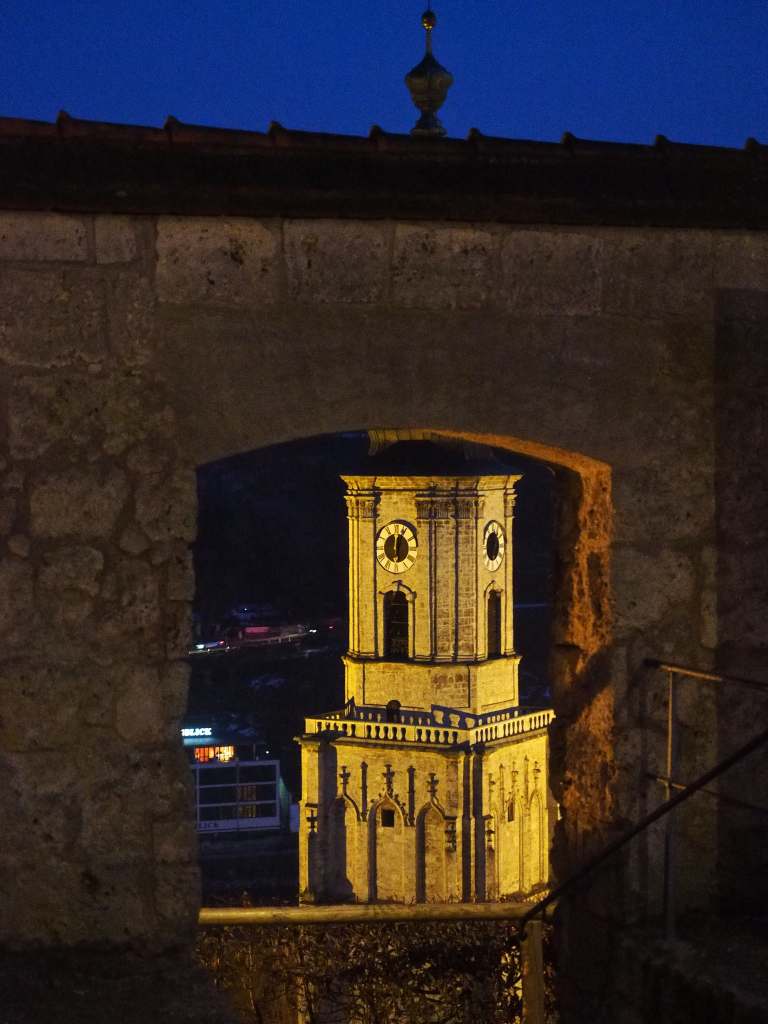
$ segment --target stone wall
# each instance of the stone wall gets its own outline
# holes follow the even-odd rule
[[[739,448],[765,445],[754,381],[765,368],[762,303],[768,290],[768,243],[761,233],[659,229],[516,227],[507,225],[76,215],[9,213],[0,215],[1,608],[3,809],[2,891],[13,893],[0,916],[3,943],[170,943],[188,940],[197,898],[194,844],[177,730],[187,679],[181,661],[193,588],[188,546],[195,529],[194,468],[205,461],[286,439],[367,426],[426,427],[507,446],[559,467],[558,601],[554,637],[555,699],[560,722],[553,744],[553,780],[564,814],[554,858],[560,871],[658,798],[643,776],[662,767],[664,691],[640,670],[646,655],[727,668],[733,651],[742,665],[755,666],[765,645],[759,610],[765,573],[744,576],[738,551],[760,527],[766,464],[758,458],[745,506],[735,507]],[[715,699],[699,687],[681,708],[689,767],[716,759],[720,746]],[[740,293],[739,318],[723,312],[723,296]]]
[[[470,902],[529,894],[549,878],[548,824],[547,732],[540,731],[514,738],[490,740],[481,750],[443,749],[419,743],[360,742],[350,736],[308,735],[302,739],[302,794],[299,851],[302,899],[308,902],[387,901],[406,902]],[[391,809],[391,827],[382,825],[381,809]],[[431,829],[436,846],[430,851],[425,832]]]
[[[0,863],[4,909],[0,916],[0,942],[8,945],[101,943],[170,945],[187,940],[194,922],[198,885],[188,782],[177,729],[186,704],[187,671],[183,662],[194,583],[189,546],[197,528],[194,467],[180,452],[178,419],[151,358],[150,225],[118,219],[6,214],[0,217],[0,391],[3,413],[0,515],[3,551],[0,567],[0,747],[5,783],[2,788],[3,848]]]

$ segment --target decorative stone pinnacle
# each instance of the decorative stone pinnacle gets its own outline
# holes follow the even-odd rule
[[[410,134],[440,137],[445,135],[445,130],[437,116],[437,112],[444,102],[448,91],[453,82],[453,76],[435,58],[432,53],[432,33],[437,22],[434,12],[429,7],[422,15],[421,22],[426,34],[425,54],[421,62],[412,69],[404,78],[415,106],[423,112]]]

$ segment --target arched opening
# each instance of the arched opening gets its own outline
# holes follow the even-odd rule
[[[342,488],[338,485],[332,502],[318,497],[317,487],[311,498],[302,498],[296,477],[313,479],[318,463],[318,445],[340,446],[356,434],[334,438],[316,438],[306,442],[294,442],[228,460],[219,473],[218,484],[229,473],[230,477],[225,489],[237,498],[234,503],[228,498],[229,505],[237,510],[236,521],[232,531],[251,557],[255,546],[259,551],[258,572],[263,578],[267,572],[273,591],[283,578],[301,582],[303,587],[295,589],[294,618],[307,622],[311,619],[301,609],[297,600],[320,593],[320,588],[332,580],[338,596],[336,607],[318,608],[312,615],[330,614],[343,607],[346,578],[346,524],[343,518]],[[534,705],[546,702],[546,660],[549,655],[557,662],[559,643],[567,654],[569,672],[578,671],[578,661],[574,661],[574,655],[589,638],[583,631],[588,622],[583,615],[577,622],[582,634],[578,635],[571,629],[569,617],[573,604],[573,590],[569,590],[564,601],[554,601],[555,612],[554,633],[550,638],[550,606],[547,599],[536,596],[515,612],[516,630],[515,647],[523,656],[522,699]],[[580,531],[573,528],[573,518],[587,498],[598,504],[602,494],[597,487],[585,497],[579,473],[562,470],[555,474],[542,462],[528,462],[523,458],[523,487],[529,486],[537,474],[554,485],[554,500],[558,506],[558,528],[568,523],[568,533],[562,540],[557,555],[559,568],[582,573],[577,593],[594,593],[603,583],[593,549],[588,576],[579,549]],[[297,662],[302,679],[306,678],[297,691],[302,694],[302,704],[294,701],[288,712],[278,698],[280,691],[277,678],[262,674],[247,677],[240,672],[239,682],[248,687],[252,707],[255,693],[265,698],[260,705],[266,715],[271,716],[270,729],[279,715],[294,716],[292,727],[284,729],[284,735],[291,738],[302,731],[302,720],[305,715],[343,706],[344,699],[338,688],[341,680],[338,657],[344,646],[344,637],[332,657],[336,681],[321,693],[317,689],[309,700],[310,685],[316,685],[314,654]],[[378,650],[393,660],[407,659],[415,623],[421,629],[419,615],[414,614],[418,596],[409,584],[397,581],[390,590],[378,591]],[[362,737],[368,732],[392,741],[391,726],[398,725],[398,740],[402,725],[404,735],[411,727],[432,732],[429,724],[415,722],[410,711],[406,716],[386,694],[380,699],[379,715],[362,723],[340,721],[332,727],[340,733],[352,735],[355,728]],[[477,624],[481,650],[487,640],[489,657],[495,657],[504,652],[505,617],[502,591],[494,587],[485,594],[487,604],[483,608],[482,591]],[[210,656],[192,662],[198,683],[200,673],[210,675],[208,690],[218,696],[223,692],[220,682],[224,677],[229,687],[237,682],[239,655],[232,644],[234,649],[226,656]],[[512,861],[519,861],[521,844],[510,836],[499,834],[497,841],[497,876],[499,892],[510,891],[500,876],[508,874]],[[530,545],[521,545],[520,557],[515,560],[515,587],[523,594],[526,581],[535,577],[548,579],[548,570],[529,558]],[[545,518],[538,507],[531,516],[531,501],[523,489],[515,513],[515,534],[519,539],[520,529],[526,529],[525,517],[541,523]],[[231,633],[224,643],[235,642],[238,632],[245,633],[247,616],[258,614],[258,601],[250,601],[251,594],[241,593],[243,600],[239,609],[243,621],[227,626]],[[388,806],[377,818],[376,836],[391,836],[399,832],[395,812]],[[246,531],[246,520],[262,509],[266,510],[271,529],[256,529],[256,546],[253,542],[254,534]],[[267,489],[279,475],[280,465],[297,459],[290,483],[283,484],[277,493]],[[340,792],[345,783],[341,776],[347,770],[339,763],[336,778],[329,779],[327,792]],[[510,811],[505,802],[497,808],[500,834],[508,824],[511,833],[514,823],[506,818]],[[299,795],[298,765],[297,765],[287,772],[286,782],[292,793]],[[219,502],[211,527],[216,534],[222,533],[221,512],[222,506]],[[342,532],[330,543],[329,522],[342,523]],[[599,596],[589,607],[599,625],[601,608]],[[286,664],[273,674],[294,679],[293,668]],[[209,555],[209,564],[224,561],[229,567],[238,563],[237,557],[227,560]],[[514,466],[519,457],[510,443],[503,446]],[[242,483],[240,469],[254,475],[254,485]],[[419,532],[419,543],[428,544],[428,529],[424,525]],[[481,557],[499,556],[499,551],[479,548]],[[377,792],[377,782],[371,779],[368,789],[368,800]],[[378,839],[372,855],[379,861],[382,852]],[[304,509],[311,517],[311,529],[301,518]],[[487,726],[505,735],[506,724]],[[513,891],[521,891],[521,878],[518,870],[516,879]],[[405,800],[407,789],[404,781],[398,790]],[[255,571],[241,577],[252,580],[258,578]],[[343,621],[336,625],[342,635],[346,625]],[[528,646],[533,635],[537,637],[534,647]],[[504,845],[506,840],[510,857],[505,857]],[[262,455],[267,459],[261,468],[258,464]],[[365,852],[364,829],[360,849]],[[337,480],[339,469],[330,474]],[[538,450],[534,454],[542,456],[546,451]],[[506,552],[512,553],[511,539]],[[539,658],[535,671],[530,668]],[[225,663],[234,667],[224,671]],[[312,633],[313,645],[318,634]],[[485,625],[487,637],[481,636]],[[198,563],[198,580],[202,567]],[[491,580],[499,575],[495,569]],[[557,590],[562,594],[560,579]],[[274,746],[267,747],[274,755]],[[221,490],[217,483],[213,491]],[[349,784],[360,786],[360,781]],[[228,596],[235,598],[234,590]]]
[[[392,591],[384,595],[384,647],[385,657],[389,660],[403,660],[408,657],[409,649],[409,609],[406,595],[400,591]]]
[[[501,596],[497,590],[491,590],[488,595],[487,602],[487,652],[489,658],[499,657],[502,652],[502,615]]]

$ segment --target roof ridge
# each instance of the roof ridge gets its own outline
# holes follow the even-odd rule
[[[375,150],[402,148],[412,152],[422,150],[433,152],[461,151],[488,152],[505,148],[567,151],[575,155],[599,151],[616,153],[637,154],[642,152],[735,154],[745,152],[752,155],[764,155],[768,147],[751,136],[739,147],[675,141],[658,134],[651,143],[579,138],[566,131],[559,141],[526,139],[488,135],[472,127],[465,138],[426,138],[385,130],[374,124],[367,135],[360,135],[288,128],[273,120],[265,131],[188,123],[169,114],[162,127],[77,118],[62,110],[54,122],[14,117],[0,117],[0,137],[95,138],[118,141],[123,140],[174,143],[206,143],[307,148],[317,148],[330,145],[340,148],[364,148]]]

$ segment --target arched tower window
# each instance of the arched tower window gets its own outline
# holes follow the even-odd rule
[[[384,595],[384,653],[386,658],[393,659],[403,659],[408,657],[409,649],[408,640],[409,626],[408,615],[408,604],[405,594],[399,591],[394,591]]]
[[[487,646],[488,658],[501,656],[501,596],[497,591],[491,590],[488,596],[487,615]]]

